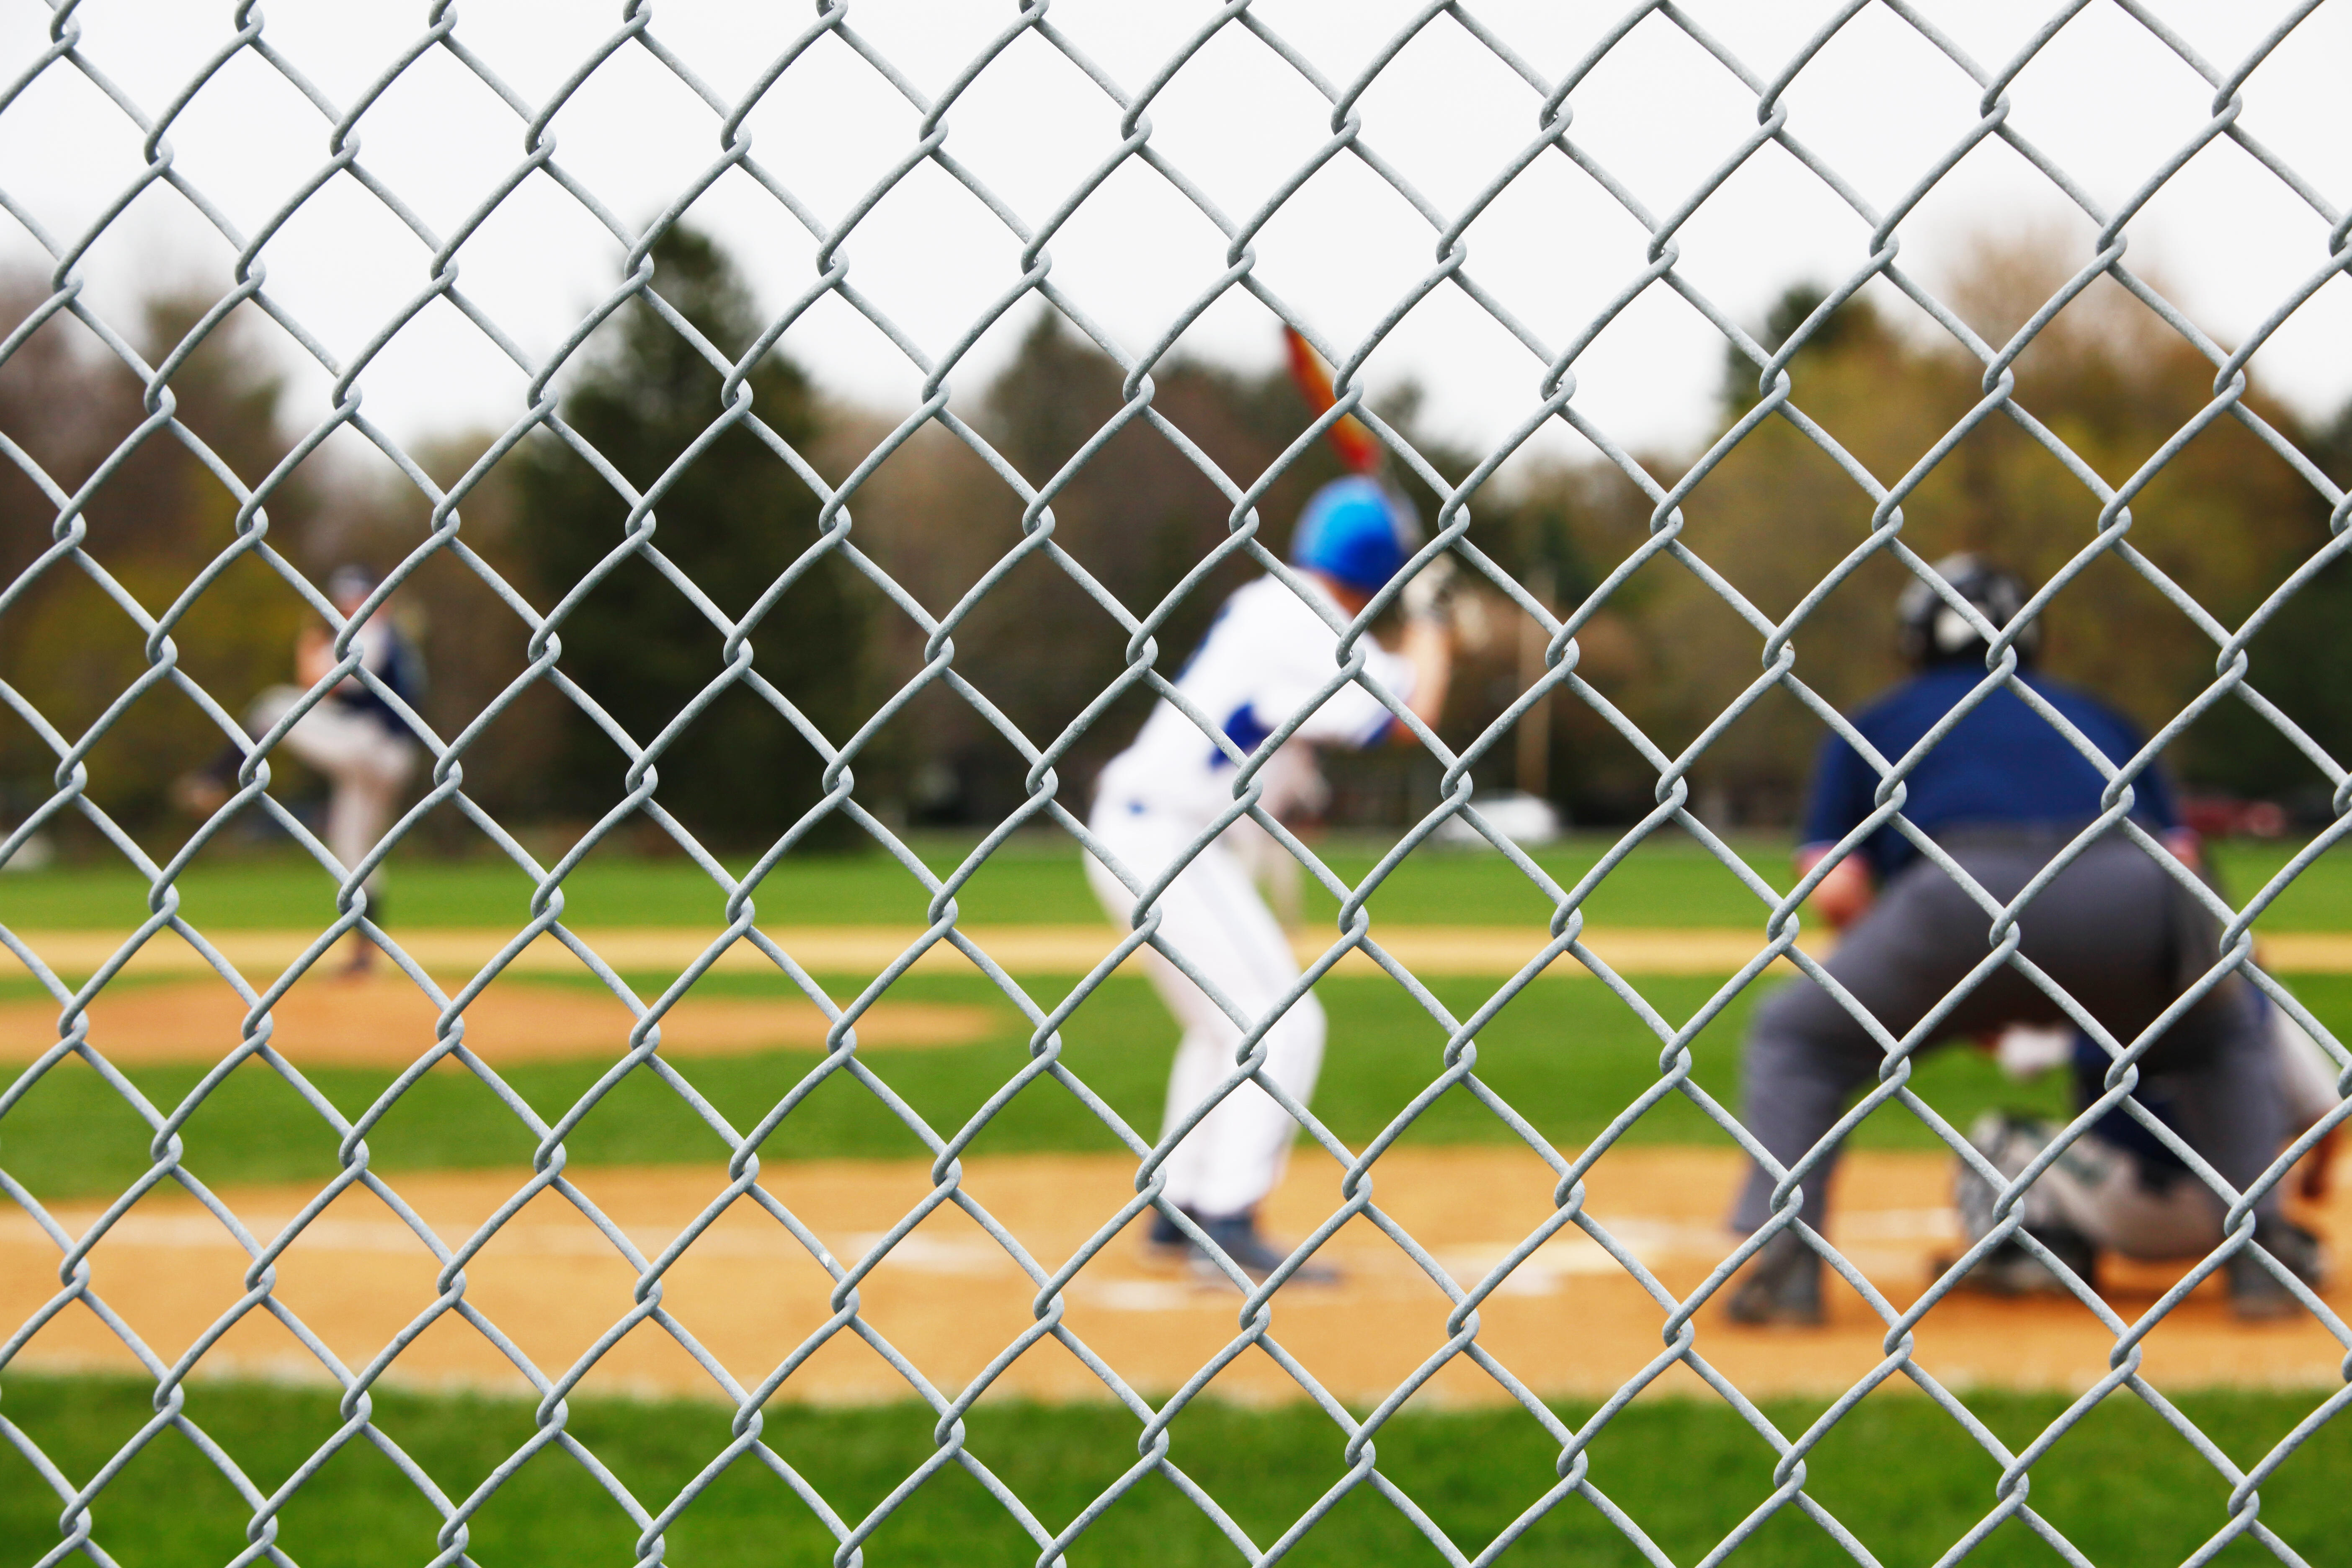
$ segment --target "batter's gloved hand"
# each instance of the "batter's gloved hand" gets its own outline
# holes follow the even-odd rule
[[[1399,596],[1403,615],[1409,619],[1450,626],[1451,603],[1455,591],[1454,582],[1455,567],[1450,555],[1438,555],[1408,582]]]

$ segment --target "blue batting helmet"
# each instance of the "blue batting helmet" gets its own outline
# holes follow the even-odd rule
[[[1292,564],[1323,574],[1356,592],[1370,595],[1383,588],[1408,559],[1419,531],[1405,504],[1368,478],[1351,477],[1327,483],[1309,499],[1295,529],[1291,549]]]

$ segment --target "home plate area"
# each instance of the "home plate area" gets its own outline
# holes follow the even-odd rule
[[[1538,1394],[1605,1397],[1659,1354],[1666,1310],[1596,1244],[1571,1227],[1541,1247],[1480,1309],[1477,1343]],[[1036,1285],[969,1215],[943,1202],[893,1248],[858,1288],[861,1321],[942,1391],[957,1392],[1036,1321]],[[1360,1215],[1325,1245],[1337,1283],[1286,1286],[1272,1303],[1271,1334],[1334,1396],[1370,1405],[1390,1394],[1447,1342],[1448,1297],[1392,1241]],[[560,1190],[541,1190],[465,1266],[461,1299],[549,1377],[561,1376],[635,1309],[637,1271]],[[778,1217],[750,1198],[738,1199],[661,1277],[661,1306],[739,1384],[754,1386],[835,1317],[832,1279]],[[403,1219],[357,1186],[341,1194],[278,1260],[274,1295],[349,1368],[364,1367],[436,1301],[437,1264]],[[1065,1325],[1139,1391],[1161,1394],[1184,1384],[1239,1332],[1240,1295],[1147,1256],[1135,1223],[1077,1273],[1065,1294]],[[164,1362],[175,1361],[245,1295],[248,1255],[191,1198],[157,1193],[135,1204],[90,1254],[92,1289]],[[1554,1173],[1528,1150],[1403,1148],[1374,1167],[1375,1201],[1460,1283],[1472,1284],[1550,1214]],[[1953,1294],[1923,1318],[1914,1352],[1924,1370],[1954,1385],[2080,1391],[2108,1372],[2114,1337],[2078,1302]],[[1720,1217],[1740,1166],[1728,1152],[1653,1147],[1612,1150],[1588,1177],[1588,1209],[1677,1297],[1696,1288],[1732,1246]],[[1898,1307],[1914,1300],[1958,1240],[1948,1214],[1948,1160],[1933,1154],[1857,1151],[1844,1163],[1832,1238]],[[2314,1321],[2241,1324],[2210,1280],[2148,1335],[2143,1369],[2163,1387],[2337,1383],[2341,1349]],[[1133,1196],[1134,1162],[1115,1155],[974,1157],[962,1164],[961,1184],[1050,1273]],[[1885,1327],[1859,1297],[1834,1283],[1829,1327],[1816,1331],[1738,1329],[1711,1302],[1697,1317],[1696,1352],[1752,1397],[1842,1392],[1884,1361]],[[765,1163],[759,1184],[849,1266],[932,1192],[928,1163],[849,1161]],[[573,1169],[567,1177],[647,1259],[656,1258],[728,1187],[721,1166]],[[402,1351],[386,1375],[398,1384],[529,1394],[528,1382],[489,1335],[447,1310]],[[642,1321],[609,1348],[579,1382],[583,1393],[725,1396],[710,1373],[660,1323]],[[395,1191],[447,1246],[457,1247],[532,1178],[527,1170],[395,1173]],[[835,1404],[907,1398],[910,1386],[854,1328],[843,1327],[794,1370],[776,1396]],[[320,1364],[267,1310],[253,1309],[201,1360],[202,1374],[319,1379]],[[58,1247],[27,1215],[0,1219],[0,1321],[30,1321],[58,1289]],[[113,1329],[76,1303],[43,1325],[14,1364],[63,1370],[134,1370]],[[992,1393],[1052,1399],[1106,1397],[1102,1384],[1071,1351],[1049,1338],[1029,1348],[992,1386]],[[1274,1235],[1300,1237],[1340,1205],[1337,1166],[1304,1149],[1264,1215]],[[1258,1404],[1303,1396],[1269,1353],[1250,1348],[1216,1374],[1211,1396]],[[265,1245],[316,1194],[316,1188],[249,1186],[219,1194]],[[2120,1266],[2102,1280],[2111,1307],[2127,1322],[2139,1318],[2182,1270]],[[1455,1357],[1417,1397],[1450,1405],[1503,1400],[1508,1393],[1466,1357]],[[2352,1205],[2341,1191],[2313,1219],[2341,1258],[2352,1235]],[[1696,1373],[1676,1365],[1650,1392],[1705,1393]],[[99,1217],[96,1205],[56,1214],[77,1235]]]

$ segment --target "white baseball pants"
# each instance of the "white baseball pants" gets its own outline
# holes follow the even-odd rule
[[[1268,1015],[1300,977],[1286,940],[1238,857],[1219,841],[1192,860],[1160,898],[1160,938],[1255,1023]],[[1252,1209],[1280,1180],[1298,1123],[1255,1082],[1244,1082],[1211,1110],[1175,1148],[1165,1166],[1167,1198],[1197,1216],[1225,1217]],[[1184,1030],[1171,1077],[1163,1136],[1191,1116],[1234,1070],[1244,1032],[1199,986],[1149,946],[1138,953],[1155,987]],[[1148,886],[1198,834],[1198,826],[1160,813],[1110,800],[1097,806],[1089,826],[1112,855]],[[1301,996],[1266,1030],[1265,1072],[1302,1105],[1314,1090],[1328,1030],[1323,1009],[1311,993]],[[1121,929],[1131,927],[1136,896],[1090,855],[1085,868],[1097,897]]]
[[[283,743],[298,757],[325,775],[331,786],[325,837],[329,848],[348,870],[373,852],[390,822],[402,790],[417,758],[419,748],[369,715],[328,700],[316,705],[288,731]],[[278,722],[303,693],[294,687],[276,687],[261,692],[246,714],[248,731],[258,737]],[[374,892],[380,873],[369,877],[368,890]]]

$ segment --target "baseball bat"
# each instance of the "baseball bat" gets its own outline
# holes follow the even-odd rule
[[[1286,325],[1283,329],[1290,374],[1314,417],[1320,417],[1337,402],[1329,368],[1297,329]],[[1385,451],[1368,427],[1351,415],[1338,420],[1325,434],[1344,466],[1355,473],[1377,476],[1385,466]]]

